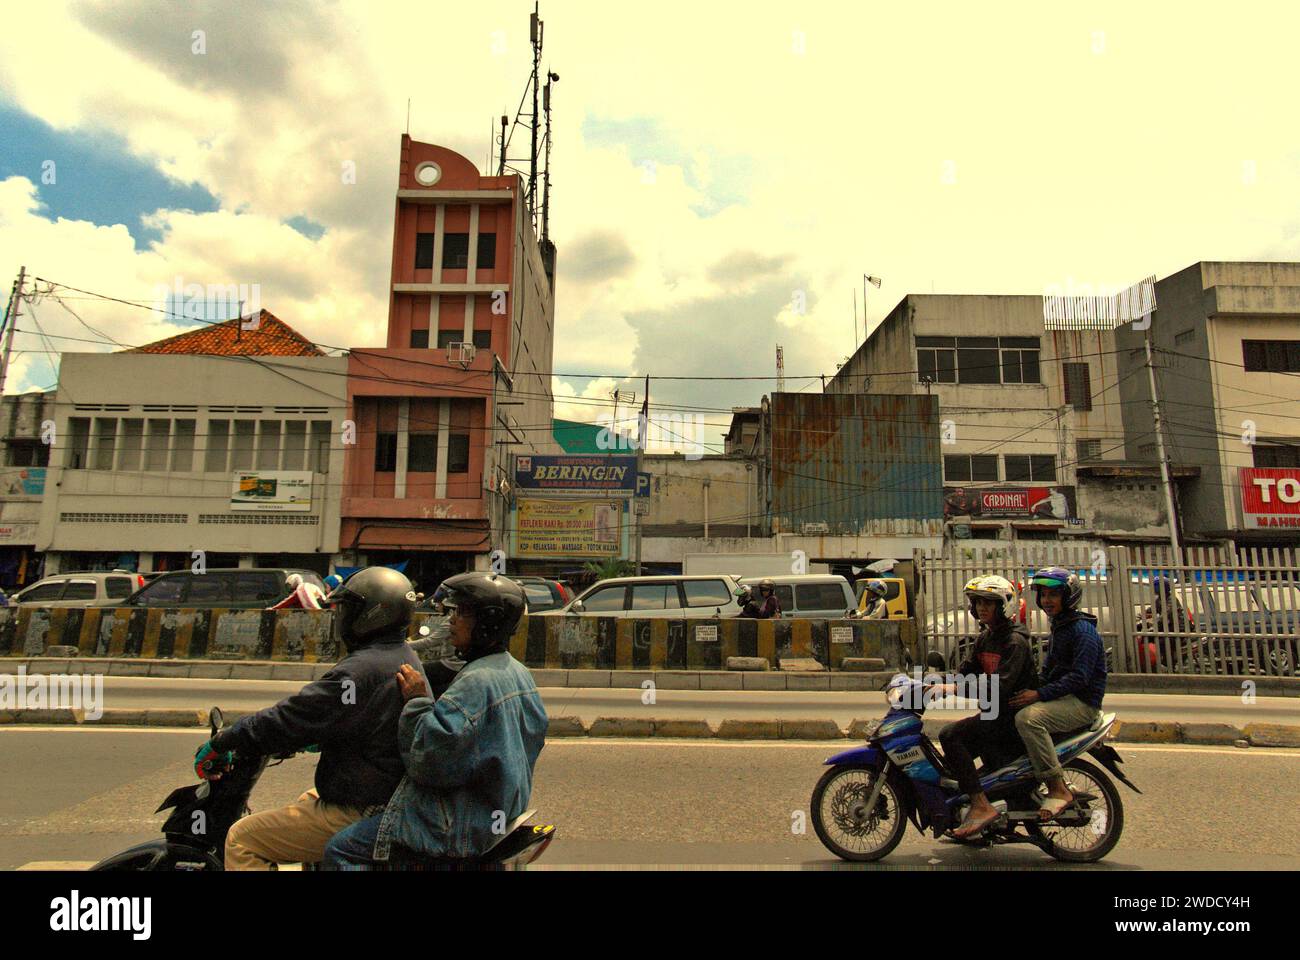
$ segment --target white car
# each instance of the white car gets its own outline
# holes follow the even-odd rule
[[[582,615],[627,618],[706,619],[737,617],[741,611],[736,599],[739,582],[733,575],[700,575],[696,576],[661,576],[616,578],[599,581],[561,609],[541,612],[535,616],[565,616]]]

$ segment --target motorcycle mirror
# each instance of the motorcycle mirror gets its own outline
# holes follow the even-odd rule
[[[224,718],[222,712],[219,707],[214,706],[210,711],[209,716],[209,721],[211,732],[214,735],[222,729],[224,725]]]
[[[931,669],[942,670],[946,665],[943,655],[937,651],[932,650],[927,654],[926,661],[926,666]]]

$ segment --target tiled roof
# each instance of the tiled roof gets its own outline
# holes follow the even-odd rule
[[[206,324],[194,330],[125,351],[160,354],[218,355],[225,356],[325,356],[324,352],[288,325],[266,310],[261,310],[255,326],[251,318],[236,319],[219,323]]]

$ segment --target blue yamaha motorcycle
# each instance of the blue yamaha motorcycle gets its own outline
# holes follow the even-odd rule
[[[931,828],[936,839],[962,823],[970,802],[945,766],[941,755],[923,731],[924,685],[901,673],[885,689],[890,711],[869,734],[866,745],[837,754],[824,762],[830,767],[815,786],[811,802],[812,820],[818,838],[835,855],[847,861],[868,862],[886,857],[900,843],[909,820],[922,833]],[[1028,842],[1059,861],[1096,862],[1117,845],[1123,828],[1123,806],[1116,786],[1101,768],[1081,758],[1087,754],[1129,788],[1140,793],[1118,768],[1122,761],[1115,749],[1104,742],[1116,718],[1109,712],[1090,728],[1058,736],[1055,746],[1075,802],[1052,821],[1039,821],[1039,806],[1047,792],[1035,778],[1027,756],[991,771],[981,770],[981,782],[988,797],[1003,815],[976,839],[956,841],[977,846]]]

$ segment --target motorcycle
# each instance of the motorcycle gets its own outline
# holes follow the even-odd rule
[[[923,732],[924,697],[921,682],[900,673],[887,686],[888,713],[869,734],[865,745],[831,756],[811,798],[813,828],[825,847],[844,861],[869,862],[884,858],[900,844],[909,821],[922,833],[931,828],[937,839],[963,822],[970,804],[930,739]],[[1128,788],[1141,793],[1118,768],[1122,761],[1116,750],[1104,742],[1115,720],[1115,713],[1103,714],[1090,728],[1060,736],[1055,744],[1074,802],[1052,821],[1040,821],[1038,808],[1045,793],[1025,756],[991,771],[981,771],[981,783],[987,796],[1003,815],[978,837],[957,842],[979,846],[1028,842],[1059,861],[1098,862],[1118,844],[1123,827],[1123,807],[1117,787],[1100,767],[1081,758],[1087,753]],[[927,666],[942,670],[943,657],[932,653]]]
[[[274,766],[295,755],[291,753],[245,759],[237,756],[233,765],[217,780],[206,780],[173,790],[154,813],[172,810],[162,827],[163,838],[148,841],[106,858],[89,869],[96,871],[160,872],[165,871],[222,871],[226,835],[235,822],[250,812],[246,801],[268,766]],[[511,870],[522,869],[539,858],[554,838],[554,825],[528,825],[536,811],[530,809],[506,826],[499,841],[484,854],[474,859],[407,858],[402,861],[406,869],[430,869]],[[209,715],[210,735],[215,737],[225,724],[221,709],[213,707]],[[315,869],[315,865],[304,864],[304,869]]]

